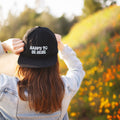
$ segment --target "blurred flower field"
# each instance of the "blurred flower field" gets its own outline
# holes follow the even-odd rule
[[[72,27],[68,35],[64,36],[63,41],[63,42],[67,44],[74,49],[78,57],[81,61],[86,74],[79,90],[72,100],[70,105],[69,106],[68,111],[70,119],[71,120],[120,120],[120,6],[113,5],[97,12],[96,13],[89,16],[85,19],[81,20]],[[12,55],[9,56],[5,56],[5,58],[1,58],[0,65],[1,69],[0,73],[4,73],[5,70],[9,75],[13,75],[15,66],[13,59],[17,61],[17,57]],[[66,74],[67,70],[66,66],[62,60],[60,60],[60,70],[61,74]],[[21,37],[22,35],[24,30],[28,29],[25,24],[20,31],[22,32]],[[3,67],[5,63],[7,67],[3,69]],[[8,59],[12,64],[9,65]]]
[[[81,86],[78,92],[75,96],[70,105],[68,109],[70,120],[120,120],[120,29],[114,30],[114,29],[109,31],[105,31],[103,32],[96,38],[95,38],[84,45],[81,45],[79,48],[75,49],[75,51],[77,55],[80,59],[83,65],[86,74]],[[65,65],[61,60],[60,65],[62,74],[65,74],[66,70],[67,70]],[[111,27],[116,28],[117,24],[118,23],[115,23],[111,25],[113,26]]]

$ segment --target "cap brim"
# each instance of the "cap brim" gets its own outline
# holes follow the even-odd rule
[[[18,63],[21,67],[34,68],[40,68],[49,67],[55,65],[57,61],[57,55],[52,56],[48,57],[44,58],[46,57],[42,58],[31,57],[33,58],[29,57],[28,57],[20,55],[18,59]]]

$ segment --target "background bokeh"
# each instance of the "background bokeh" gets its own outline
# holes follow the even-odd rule
[[[82,9],[82,14],[75,16],[75,15],[70,18],[66,17],[66,13],[59,17],[56,17],[47,10],[41,12],[37,12],[36,9],[31,8],[27,6],[25,8],[19,15],[16,15],[10,12],[9,12],[8,16],[0,25],[0,40],[3,41],[9,38],[13,37],[22,38],[26,30],[37,25],[42,26],[48,27],[56,33],[60,33],[63,37],[62,41],[67,44],[74,49],[77,55],[81,61],[85,70],[86,74],[84,79],[79,90],[72,100],[70,105],[68,109],[70,120],[120,120],[120,6],[118,5],[116,0],[84,0],[84,5]],[[11,54],[6,56],[0,57],[0,73],[4,73],[4,71],[7,71],[7,74],[13,75],[14,70],[13,68],[16,64],[17,56],[11,55]],[[61,74],[66,74],[67,70],[66,66],[62,60],[60,60],[60,70]]]

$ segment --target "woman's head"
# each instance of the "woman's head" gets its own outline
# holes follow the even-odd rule
[[[56,38],[53,32],[49,29],[44,27],[38,27],[40,26],[36,27],[35,27],[27,31],[23,38],[24,44],[25,42],[24,52],[21,53],[19,58],[18,60],[18,64],[23,67],[33,68],[37,68],[48,67],[54,65],[57,61],[57,52],[58,54],[57,42]]]
[[[59,73],[59,65],[57,55],[58,50],[57,49],[57,42],[54,33],[47,28],[35,27],[28,31],[27,32],[24,37],[23,40],[25,44],[25,49],[22,54],[21,52],[19,59],[18,60],[18,65],[16,70],[17,76],[20,80],[18,83],[18,93],[21,99],[26,101],[26,99],[29,103],[30,108],[35,110],[37,112],[43,112],[47,113],[50,112],[54,112],[60,109],[61,108],[61,104],[64,94],[64,85]],[[28,96],[24,95],[27,90]]]

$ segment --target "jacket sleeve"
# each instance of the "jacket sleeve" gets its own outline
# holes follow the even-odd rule
[[[63,59],[68,68],[68,70],[66,76],[62,76],[65,87],[66,90],[67,88],[67,92],[69,92],[71,97],[73,97],[76,93],[78,90],[85,75],[85,71],[83,69],[82,64],[78,58],[76,57],[76,53],[69,47],[66,45],[64,45],[64,47],[62,51],[59,51],[59,55],[61,59]]]
[[[8,82],[7,75],[1,74],[0,75],[0,100],[2,98],[3,94],[4,92],[5,94],[6,88],[8,86]],[[5,52],[1,44],[1,41],[0,43],[0,56],[2,56]],[[0,69],[2,69],[1,67]]]
[[[5,53],[5,52],[1,44],[1,40],[0,42],[0,56]]]

